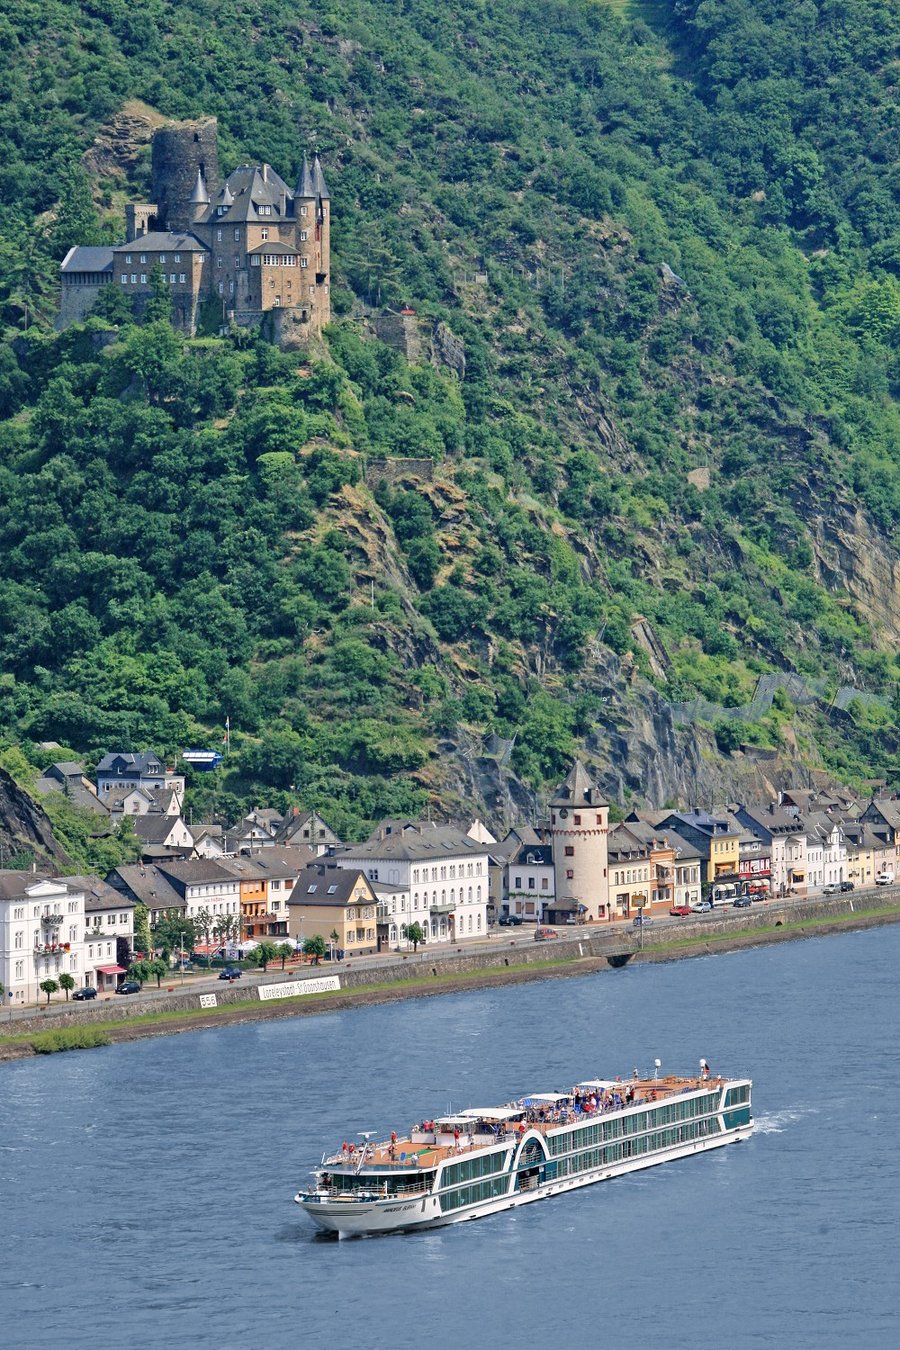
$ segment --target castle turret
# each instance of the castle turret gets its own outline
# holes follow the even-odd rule
[[[209,205],[210,200],[202,169],[198,168],[195,186],[191,197],[192,217],[193,222],[200,221]]]
[[[575,760],[571,770],[550,801],[550,828],[555,877],[556,902],[571,902],[574,910],[586,921],[604,920],[609,917],[608,892],[608,806],[581,761]]]
[[[308,162],[307,156],[304,154],[301,171],[297,182],[294,197],[310,200],[314,200],[317,195],[313,175]]]
[[[218,191],[219,173],[217,138],[217,122],[215,118],[204,118],[199,120],[166,125],[157,129],[152,142],[152,175],[153,197],[157,204],[160,225],[162,229],[188,230],[195,221],[195,205],[193,197],[199,173],[208,195]]]

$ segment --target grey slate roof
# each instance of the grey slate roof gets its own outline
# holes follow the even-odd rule
[[[316,154],[314,158],[313,171],[313,178],[316,194],[321,200],[330,200],[330,195],[325,180],[319,156]]]
[[[166,231],[153,231],[139,237],[133,241],[118,245],[112,250],[116,254],[167,253],[176,252],[208,252],[208,247],[192,234]]]
[[[152,813],[150,814],[129,816],[135,834],[143,843],[163,845],[167,844],[170,834],[179,821],[179,817]]]
[[[351,860],[390,859],[412,861],[468,854],[486,857],[491,850],[487,846],[476,841],[455,826],[436,825],[426,822],[405,823],[400,831],[373,837],[363,843],[350,846],[341,850],[337,856]]]
[[[286,206],[293,201],[293,193],[286,183],[271,167],[267,166],[265,180],[259,165],[245,165],[237,168],[229,176],[219,193],[203,216],[202,221],[206,224],[222,222],[226,224],[239,221],[274,220],[288,218],[281,214],[281,194],[285,194]],[[260,205],[272,207],[271,214],[261,216],[256,208]],[[228,208],[220,215],[217,209],[223,205]]]
[[[147,774],[154,777],[161,775],[155,771],[164,772],[164,767],[160,758],[155,752],[147,750],[139,753],[129,752],[112,752],[107,754],[102,758],[97,767],[97,773],[110,773],[121,760],[123,774]],[[153,774],[148,773],[152,768]]]
[[[556,790],[550,802],[550,806],[564,807],[595,806],[604,804],[601,793],[592,780],[581,760],[576,759],[562,784]]]
[[[110,247],[102,246],[76,246],[70,249],[60,267],[61,273],[68,274],[83,272],[112,272],[113,260],[113,251]]]
[[[129,893],[135,901],[143,904],[149,909],[184,909],[185,903],[183,897],[171,884],[157,866],[149,864],[123,864],[113,870],[107,877],[107,881],[114,889]]]
[[[306,905],[343,907],[350,902],[358,880],[362,877],[372,898],[370,902],[374,902],[374,892],[371,884],[360,870],[338,868],[333,863],[325,864],[308,865],[299,875],[295,886],[288,900],[288,905]]]
[[[90,875],[71,876],[56,878],[69,886],[84,892],[84,906],[86,914],[112,908],[134,908],[135,901],[130,897],[118,891],[97,875]]]
[[[299,175],[295,192],[295,197],[310,199],[316,197],[316,190],[314,177],[309,165],[308,157],[304,154],[301,170]]]
[[[273,846],[264,849],[250,857],[239,857],[216,859],[218,865],[240,879],[245,880],[257,880],[295,878],[308,865],[314,856],[314,851],[306,847],[292,848]]]

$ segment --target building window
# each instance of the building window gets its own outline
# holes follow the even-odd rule
[[[137,285],[137,275],[135,274],[131,274],[131,284],[135,285],[136,283]]]
[[[24,961],[17,961],[15,965],[16,980],[21,980],[24,976]]]
[[[181,259],[180,253],[175,253],[173,256],[173,261],[176,263],[180,263]]]
[[[147,285],[147,274],[142,273],[140,276],[140,281],[142,285]]]
[[[301,268],[308,268],[308,258],[302,257],[300,262]]]
[[[514,879],[514,886],[517,890],[521,888],[521,876],[516,876]]]
[[[574,846],[570,845],[566,845],[564,848],[564,855],[567,857],[574,857]]]
[[[223,259],[220,255],[216,260],[216,265],[217,269],[221,269],[223,266]]]
[[[269,232],[268,228],[264,227],[261,230],[261,239],[264,241],[268,240],[269,236]]]
[[[175,284],[177,279],[177,274],[170,274],[169,278],[170,284]]]
[[[147,259],[146,254],[141,254],[139,257],[139,262],[142,264],[146,264]]]
[[[308,209],[305,205],[300,207],[300,213],[301,217],[306,217],[308,213]]]
[[[179,282],[182,284],[186,283],[186,274],[182,273],[179,276]]]
[[[240,230],[235,228],[234,232],[234,241],[239,243],[240,237]]]
[[[163,252],[163,254],[161,254],[159,260],[161,264],[165,263],[166,261],[166,256]]]
[[[126,254],[125,257],[125,263],[127,264],[131,264],[132,260],[132,256],[130,254]]]
[[[566,876],[567,880],[574,880],[574,872],[571,868],[566,871]]]
[[[579,814],[575,814],[573,818],[575,825],[581,825],[581,817]]]
[[[221,242],[223,237],[223,233],[221,229],[216,229],[216,238],[217,242]]]

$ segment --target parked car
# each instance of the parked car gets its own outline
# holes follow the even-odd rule
[[[502,914],[498,921],[501,926],[521,926],[523,923],[523,916],[511,914]]]
[[[875,879],[877,885],[894,885],[894,873],[886,871],[877,875]]]
[[[559,937],[558,933],[555,929],[546,927],[538,927],[535,931],[534,937],[536,941],[543,941],[555,939]]]
[[[652,917],[648,915],[640,915],[640,914],[633,919],[633,927],[637,927],[646,926],[652,923]]]
[[[707,899],[693,903],[690,907],[692,913],[707,913],[712,911],[713,906]]]
[[[752,900],[750,895],[742,895],[736,897],[733,902],[733,907],[738,908],[749,908],[752,904]]]
[[[840,892],[852,892],[854,889],[854,883],[849,880],[845,880],[840,883]]]
[[[86,986],[75,991],[72,998],[77,1001],[87,1001],[97,998],[97,989],[91,986]]]
[[[691,907],[687,905],[673,906],[669,912],[672,917],[688,917],[691,913]]]
[[[117,986],[115,993],[122,995],[138,994],[141,990],[141,985],[136,981],[126,981]]]
[[[240,968],[231,966],[225,968],[219,973],[218,980],[233,981],[242,978],[242,972]]]
[[[841,888],[839,883],[829,883],[823,887],[823,895],[830,896],[839,893]]]

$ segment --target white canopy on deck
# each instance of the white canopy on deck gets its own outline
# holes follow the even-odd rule
[[[492,1107],[488,1108],[470,1108],[461,1113],[466,1120],[479,1119],[489,1121],[503,1121],[522,1115],[522,1108],[500,1107]]]

